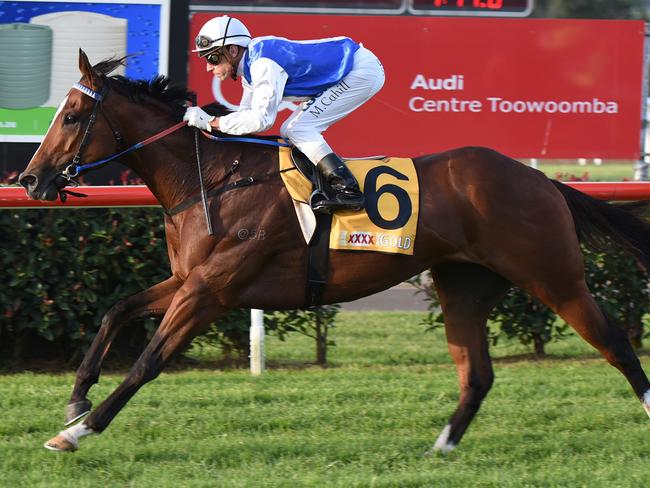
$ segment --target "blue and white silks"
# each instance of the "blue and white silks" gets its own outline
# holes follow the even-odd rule
[[[253,39],[248,48],[244,58],[243,70],[245,79],[251,84],[250,65],[259,58],[267,58],[272,60],[284,69],[288,76],[284,90],[283,97],[294,96],[298,97],[307,96],[314,96],[342,80],[352,69],[354,62],[354,55],[360,46],[350,38],[344,37],[338,37],[319,40],[299,41],[293,41],[280,37],[268,36]]]

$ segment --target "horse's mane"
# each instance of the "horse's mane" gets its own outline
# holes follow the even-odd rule
[[[129,56],[118,58],[111,58],[102,61],[93,66],[93,70],[101,76],[103,81],[122,95],[137,103],[142,103],[150,99],[156,100],[170,107],[179,118],[183,115],[187,107],[187,102],[195,99],[195,93],[182,86],[172,84],[166,76],[159,75],[150,80],[133,80],[121,75],[115,75],[109,76],[114,70],[121,66],[125,66]],[[221,116],[230,113],[229,109],[219,103],[214,103],[205,108],[213,115]]]

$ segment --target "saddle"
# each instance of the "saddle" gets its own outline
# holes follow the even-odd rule
[[[316,184],[318,177],[318,172],[314,164],[295,146],[291,146],[291,160],[296,169],[307,179],[313,183],[311,184]]]
[[[328,187],[324,177],[312,162],[296,147],[292,145],[291,152],[291,159],[294,166],[301,174],[304,177],[312,183],[312,191],[308,202],[311,208],[314,208],[315,204],[322,200],[327,199],[327,191],[331,191]]]

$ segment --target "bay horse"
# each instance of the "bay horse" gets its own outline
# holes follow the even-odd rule
[[[457,446],[492,385],[494,377],[488,347],[486,320],[491,310],[513,284],[520,287],[554,310],[623,374],[650,416],[650,384],[624,332],[602,312],[586,286],[580,240],[609,237],[633,254],[647,268],[650,263],[650,225],[631,208],[601,202],[550,179],[542,173],[487,148],[467,147],[413,159],[420,184],[420,214],[413,256],[330,250],[327,283],[322,302],[326,304],[354,300],[388,288],[430,268],[444,314],[447,344],[459,375],[460,395],[458,406],[431,449],[446,452]],[[74,451],[83,435],[103,432],[132,396],[146,383],[156,378],[173,357],[214,322],[233,308],[294,309],[304,307],[308,252],[288,194],[278,174],[278,148],[249,142],[216,142],[200,139],[205,188],[216,190],[234,182],[233,161],[239,161],[239,174],[255,183],[212,194],[207,207],[214,227],[212,236],[206,230],[206,216],[198,198],[200,183],[196,165],[195,129],[184,127],[119,159],[142,178],[163,207],[171,277],[114,305],[105,315],[98,333],[80,365],[66,412],[67,428],[44,445],[53,450]],[[81,49],[79,56],[80,82],[64,99],[40,147],[19,179],[32,199],[55,200],[71,180],[70,161],[99,161],[180,122],[189,92],[170,86],[163,76],[148,82],[130,80],[110,73],[126,60],[107,60],[92,66]],[[93,411],[86,393],[98,380],[102,363],[118,331],[141,315],[161,317],[157,332],[120,385]],[[265,236],[264,240],[242,239],[241,229]]]

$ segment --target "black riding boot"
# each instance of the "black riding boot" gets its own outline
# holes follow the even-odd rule
[[[345,164],[335,153],[330,153],[318,162],[317,167],[325,178],[327,184],[335,193],[326,192],[328,197],[312,204],[314,211],[321,213],[331,213],[337,210],[361,210],[364,206],[364,196],[360,189],[357,181]]]

